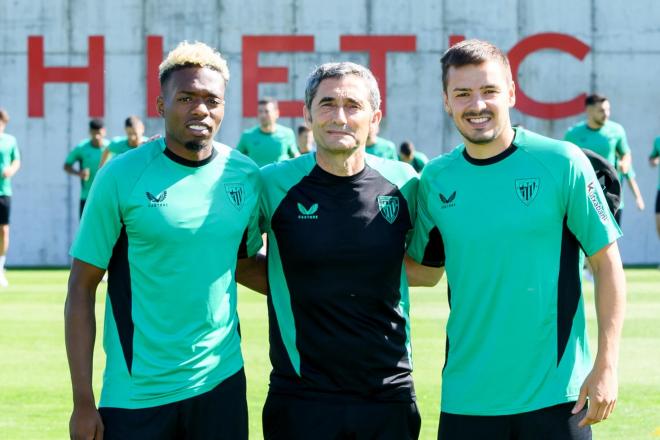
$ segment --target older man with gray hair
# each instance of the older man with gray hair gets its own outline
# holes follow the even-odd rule
[[[403,262],[405,251],[415,217],[416,173],[409,165],[365,154],[365,146],[369,131],[381,121],[380,97],[376,80],[368,69],[352,62],[321,64],[308,78],[305,95],[304,117],[314,136],[318,152],[261,168],[266,187],[262,197],[262,224],[268,235],[268,278],[270,289],[268,300],[272,371],[268,396],[263,413],[265,439],[325,439],[348,438],[417,439],[421,421],[416,405],[412,378],[408,289]]]

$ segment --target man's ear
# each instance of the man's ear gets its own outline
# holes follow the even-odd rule
[[[444,93],[443,91],[443,105],[445,112],[449,115],[451,115],[451,109],[448,103],[448,96],[445,91]]]
[[[162,95],[161,95],[157,97],[157,110],[158,114],[162,117],[164,117],[164,99]]]
[[[307,127],[311,129],[312,121],[311,112],[310,112],[305,104],[303,104],[303,116]]]

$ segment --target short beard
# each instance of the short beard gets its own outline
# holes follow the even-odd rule
[[[189,141],[184,144],[184,147],[188,150],[194,152],[199,152],[206,148],[209,144],[208,142],[194,141]]]

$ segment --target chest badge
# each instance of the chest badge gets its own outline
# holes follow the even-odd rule
[[[527,206],[531,204],[536,197],[539,191],[540,185],[540,180],[537,178],[529,178],[525,179],[515,179],[515,187],[516,193],[521,202]]]
[[[244,202],[245,198],[245,192],[243,184],[235,183],[237,184],[225,184],[225,189],[228,196],[230,202],[239,210],[243,207]]]
[[[398,216],[399,210],[399,198],[396,196],[377,196],[378,204],[380,212],[387,221],[392,225]]]

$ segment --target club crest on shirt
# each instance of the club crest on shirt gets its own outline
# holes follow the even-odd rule
[[[387,221],[391,224],[393,224],[397,217],[399,212],[399,198],[396,196],[378,196],[377,200],[380,212]]]
[[[528,178],[524,179],[515,179],[515,187],[516,193],[521,202],[527,206],[531,204],[536,197],[539,191],[540,186],[540,182],[538,178]]]
[[[146,196],[149,201],[149,207],[162,207],[167,206],[167,203],[164,203],[165,198],[166,200],[167,195],[167,191],[164,191],[154,196],[151,192],[147,191]]]
[[[239,210],[243,207],[244,202],[245,198],[245,192],[244,185],[240,183],[231,183],[229,184],[225,184],[225,190],[230,202]]]

